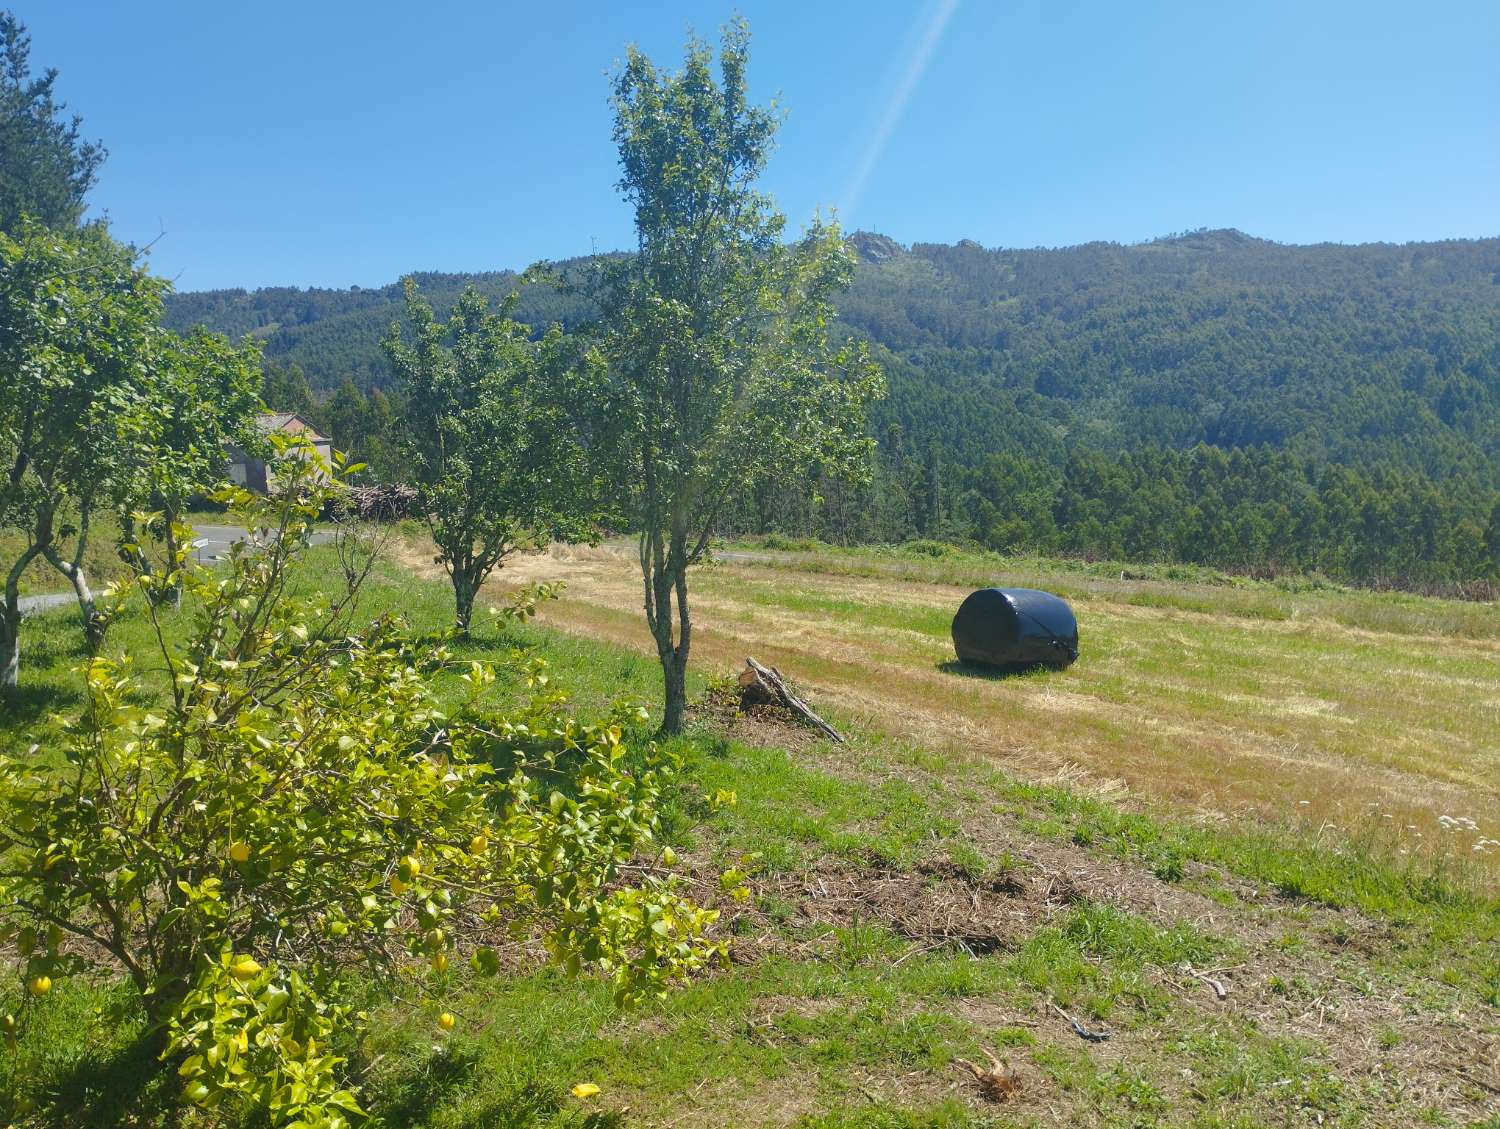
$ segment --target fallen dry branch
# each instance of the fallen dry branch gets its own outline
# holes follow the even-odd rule
[[[1228,991],[1224,983],[1209,972],[1198,971],[1189,963],[1182,966],[1183,973],[1202,982],[1212,989],[1217,999],[1222,1000],[1227,999]]]
[[[763,666],[752,657],[747,657],[747,667],[739,676],[742,705],[763,704],[778,704],[806,723],[837,743],[844,743],[844,738],[789,689],[777,670]]]

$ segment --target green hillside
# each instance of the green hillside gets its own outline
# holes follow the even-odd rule
[[[1500,474],[1500,239],[1415,244],[1284,246],[1229,230],[1193,233],[1130,246],[1102,243],[1048,250],[986,250],[971,242],[901,246],[882,236],[857,233],[863,266],[840,307],[847,322],[885,348],[892,393],[875,424],[898,422],[920,448],[935,440],[965,464],[1001,448],[1058,456],[1076,446],[1120,452],[1144,445],[1276,446],[1307,456],[1353,462],[1397,460],[1437,476],[1466,471],[1495,482]],[[314,389],[333,390],[349,375],[363,389],[389,380],[377,338],[401,310],[398,284],[377,289],[217,291],[175,295],[168,316],[177,329],[197,324],[262,338],[268,357],[301,366]],[[441,310],[469,282],[495,296],[517,284],[514,272],[474,275],[423,273],[415,277]],[[523,316],[534,322],[576,323],[588,313],[579,300],[535,287],[523,299]]]
[[[405,318],[400,281],[383,287],[336,289],[273,287],[253,291],[225,290],[181,293],[169,297],[166,324],[180,331],[199,325],[236,336],[249,334],[262,342],[267,358],[301,367],[315,391],[335,390],[348,376],[363,390],[385,386],[392,377],[378,342],[393,320]],[[446,312],[465,286],[472,284],[494,300],[511,292],[520,282],[515,271],[468,274],[414,272],[412,276],[440,311]],[[524,317],[540,326],[555,320],[568,324],[577,320],[577,303],[543,287],[527,288],[522,307]]]
[[[870,414],[878,445],[871,486],[855,494],[825,480],[781,482],[744,499],[727,520],[735,529],[792,532],[836,541],[967,538],[999,550],[1180,561],[1233,569],[1319,571],[1344,579],[1448,588],[1500,575],[1500,238],[1415,244],[1285,246],[1233,231],[1201,231],[1130,245],[1098,243],[1062,249],[988,250],[970,242],[903,246],[882,235],[854,233],[861,264],[852,288],[839,299],[844,324],[869,338],[888,374],[889,394]],[[352,386],[378,388],[391,378],[379,348],[379,335],[402,314],[398,285],[372,290],[281,289],[174,295],[168,313],[177,328],[198,324],[263,340],[269,362],[301,367],[316,392]],[[325,407],[336,440],[389,468],[380,423],[363,423],[353,387]],[[587,302],[548,286],[525,288],[521,316],[538,327],[557,320],[570,328],[589,320]],[[515,273],[416,275],[423,290],[441,310],[470,282],[494,297],[510,291]],[[584,259],[560,264],[565,277],[582,273]],[[381,400],[371,418],[400,414]]]
[[[923,245],[890,254],[863,270],[843,306],[847,320],[893,351],[891,412],[911,433],[945,433],[966,462],[1000,446],[1047,451],[1078,445],[1120,450],[1145,445],[1281,446],[1303,455],[1347,461],[1402,461],[1438,476],[1466,469],[1495,480],[1500,428],[1500,240],[1393,245],[1291,247],[1217,230],[1127,247],[1102,243],[1058,250],[986,251],[973,244]],[[893,250],[887,242],[866,238],[865,256]]]

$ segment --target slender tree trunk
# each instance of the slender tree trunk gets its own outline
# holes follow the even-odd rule
[[[91,501],[85,497],[80,508],[77,542],[72,561],[64,559],[58,551],[52,533],[54,514],[49,510],[44,517],[39,517],[36,541],[44,558],[70,581],[78,601],[88,652],[93,655],[102,643],[104,634],[104,624],[96,609],[96,597],[89,583],[82,564],[89,531],[91,516]]]
[[[65,560],[51,548],[43,552],[49,562],[68,579],[73,587],[79,606],[85,637],[86,646],[90,654],[95,653],[103,641],[104,627],[102,618],[97,611],[95,595],[80,564]]]
[[[167,595],[167,601],[174,610],[180,610],[183,596],[183,579],[180,567],[187,562],[179,564],[177,555],[181,548],[173,528],[174,523],[178,520],[178,514],[169,508],[165,514],[165,546],[171,566],[176,575],[176,579]]]
[[[685,675],[690,651],[692,626],[688,599],[686,538],[684,534],[676,534],[671,548],[677,561],[674,578],[677,612],[677,643],[673,649],[672,662],[666,673],[665,684],[664,729],[667,734],[676,735],[682,731],[686,701]]]
[[[17,688],[20,656],[19,637],[20,616],[18,607],[7,601],[5,606],[0,609],[0,694]]]
[[[20,661],[20,628],[21,620],[19,586],[21,576],[40,550],[33,544],[27,548],[13,564],[6,577],[3,606],[0,606],[0,691],[9,691],[17,687]]]
[[[656,644],[664,678],[664,701],[661,734],[672,737],[683,730],[686,702],[685,675],[691,647],[691,623],[687,587],[687,540],[685,531],[673,530],[666,545],[660,530],[643,533],[641,551],[647,620]]]
[[[37,540],[43,556],[68,579],[74,590],[79,606],[87,649],[90,654],[94,654],[103,641],[103,622],[96,609],[96,598],[87,578],[82,562],[89,532],[91,507],[86,499],[81,507],[76,549],[72,561],[62,557],[50,535],[52,518],[48,516],[46,523],[49,535],[45,539],[39,535]]]
[[[664,674],[664,704],[661,731],[664,735],[675,736],[683,731],[686,702],[685,676],[691,645],[691,620],[687,595],[686,554],[684,540],[674,536],[668,559],[669,565],[659,584],[666,597],[661,603],[666,610],[663,625],[664,629],[658,639],[658,648]],[[673,605],[675,596],[675,617]]]
[[[686,666],[686,654],[675,655],[664,661],[664,709],[661,730],[664,735],[672,736],[681,733],[684,723],[686,700],[685,674]]]
[[[121,536],[117,551],[122,560],[138,574],[149,577],[153,574],[152,562],[142,547],[140,539],[141,534],[133,517],[128,511],[121,515]],[[136,546],[129,549],[125,546]]]

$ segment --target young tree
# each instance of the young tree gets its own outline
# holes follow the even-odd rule
[[[746,104],[747,27],[736,21],[723,34],[716,81],[711,47],[691,40],[681,72],[665,73],[634,48],[614,82],[615,136],[622,166],[620,189],[635,208],[638,254],[606,265],[601,298],[611,390],[606,407],[638,535],[646,616],[665,676],[664,732],[677,733],[682,725],[691,634],[688,571],[706,552],[716,519],[728,498],[766,478],[795,476],[817,461],[833,467],[863,465],[865,404],[882,389],[882,377],[861,343],[830,338],[834,296],[851,281],[855,260],[835,226],[816,221],[798,241],[785,243],[785,219],[755,187],[772,145],[777,122],[771,111]]]
[[[406,446],[423,513],[454,589],[458,632],[468,632],[475,597],[482,583],[511,553],[559,539],[576,540],[591,536],[589,464],[578,432],[570,423],[569,365],[562,331],[555,326],[539,341],[531,341],[528,328],[510,318],[518,297],[514,293],[494,312],[478,290],[467,288],[443,323],[408,279],[405,298],[415,337],[409,344],[394,323],[383,345],[403,385],[407,401]]]
[[[164,333],[148,383],[149,408],[147,428],[115,487],[126,543],[134,540],[137,511],[144,510],[156,516],[149,531],[160,535],[168,560],[177,558],[184,516],[191,499],[225,485],[226,448],[254,449],[262,440],[253,423],[260,404],[261,375],[259,347],[250,340],[234,345],[226,337],[198,328],[182,339]],[[173,585],[164,594],[175,606],[181,604],[181,586]],[[147,558],[137,551],[133,557],[143,566]]]
[[[165,341],[158,323],[165,283],[146,274],[130,249],[115,242],[99,225],[61,234],[24,219],[14,239],[0,232],[0,453],[4,469],[0,485],[0,519],[25,534],[25,544],[5,566],[5,600],[0,612],[0,688],[15,686],[19,663],[19,582],[28,565],[39,557],[54,565],[74,586],[90,647],[97,643],[102,625],[95,613],[95,597],[82,563],[94,508],[107,504],[152,434],[150,378]],[[64,556],[64,543],[73,535],[73,555]]]
[[[64,118],[65,105],[54,100],[53,89],[58,72],[50,69],[33,79],[30,69],[30,38],[24,27],[10,11],[0,11],[0,231],[14,232],[24,214],[48,226],[62,228],[76,226],[82,214],[85,198],[107,153],[101,145],[81,140],[79,117]]]

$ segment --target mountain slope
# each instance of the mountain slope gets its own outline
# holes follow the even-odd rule
[[[1500,240],[1411,245],[1285,247],[1231,232],[1205,232],[1133,247],[1103,244],[1048,251],[985,251],[974,245],[922,245],[865,267],[843,305],[845,319],[893,352],[891,414],[912,432],[952,435],[955,454],[966,463],[997,447],[1056,452],[1077,445],[1121,451],[1145,444],[1285,447],[1301,455],[1345,461],[1402,461],[1431,473],[1492,472],[1500,447]]]
[[[1076,448],[1116,453],[1147,446],[1272,446],[1308,459],[1367,465],[1399,464],[1437,478],[1458,474],[1500,486],[1500,239],[1397,244],[1284,246],[1230,230],[1197,232],[1136,245],[1097,243],[1062,249],[986,250],[971,242],[902,246],[883,236],[855,233],[861,269],[840,306],[847,324],[876,342],[889,371],[892,396],[874,414],[878,434],[899,423],[910,446],[968,466],[999,450],[1019,452],[1056,463]],[[378,338],[402,311],[399,285],[377,289],[221,291],[175,295],[169,301],[169,323],[180,329],[194,324],[262,338],[269,358],[302,366],[315,389],[331,389],[348,377],[364,388],[389,379]],[[475,275],[425,273],[414,277],[437,306],[446,307],[467,282],[496,297],[517,285],[514,272]],[[576,322],[588,314],[579,300],[539,287],[523,293],[522,316],[535,324]]]

